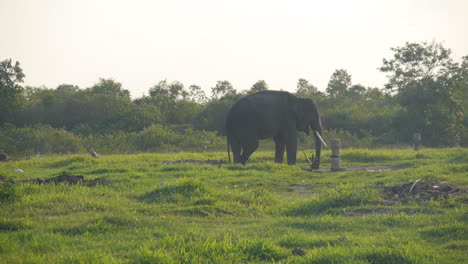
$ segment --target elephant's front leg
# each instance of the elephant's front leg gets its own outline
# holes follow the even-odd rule
[[[283,163],[284,154],[285,148],[285,141],[279,136],[275,137],[274,136],[275,146],[275,162],[278,163]]]
[[[286,141],[286,149],[287,155],[288,165],[293,165],[296,163],[297,147],[297,132],[294,131],[294,133],[291,133],[284,138],[286,138],[285,143]]]

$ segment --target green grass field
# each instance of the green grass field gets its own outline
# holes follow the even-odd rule
[[[163,165],[164,160],[214,160],[225,159],[226,153],[197,153],[118,155],[101,156],[98,160],[86,155],[50,156],[27,160],[0,163],[0,173],[13,183],[0,184],[0,263],[270,263],[466,263],[468,256],[468,227],[467,194],[444,198],[421,199],[417,194],[397,197],[388,191],[418,179],[431,183],[445,182],[461,188],[468,188],[468,149],[426,149],[418,152],[408,149],[378,150],[349,150],[342,150],[342,165],[346,167],[381,165],[395,166],[402,169],[389,171],[354,171],[319,173],[307,171],[308,165],[298,152],[299,163],[294,166],[274,164],[272,152],[256,152],[247,166],[229,164],[217,165],[182,164]],[[58,184],[44,184],[20,183],[25,179],[55,177],[65,172],[91,179],[103,176],[110,184],[94,186]],[[322,167],[328,169],[330,152],[324,151]],[[298,246],[308,252],[303,256],[293,255],[292,250]],[[20,167],[25,173],[13,172]]]

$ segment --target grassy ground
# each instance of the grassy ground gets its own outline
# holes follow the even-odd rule
[[[256,152],[248,165],[197,165],[189,164],[163,165],[160,161],[192,159],[201,160],[225,158],[226,153],[201,153],[119,155],[103,156],[97,159],[84,155],[56,156],[43,157],[30,160],[0,163],[0,174],[17,183],[0,185],[0,263],[274,263],[462,263],[468,259],[468,213],[466,207],[467,196],[421,201],[417,197],[406,199],[389,195],[385,190],[418,179],[445,182],[464,188],[468,187],[468,151],[464,149],[426,149],[419,152],[405,150],[343,150],[342,155],[342,166],[392,165],[406,168],[392,171],[352,171],[328,173],[314,173],[306,170],[308,165],[301,161],[295,166],[272,164],[273,152]],[[64,172],[75,175],[84,175],[86,179],[105,177],[111,184],[93,187],[80,185],[19,183],[21,180],[38,177],[49,178]],[[304,256],[293,255],[291,250],[299,246],[308,253]],[[329,152],[325,152],[322,167],[330,167]],[[14,173],[20,167],[25,173]]]

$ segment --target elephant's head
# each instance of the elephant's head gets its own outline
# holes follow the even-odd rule
[[[321,148],[322,142],[326,147],[326,145],[322,138],[322,126],[318,109],[315,103],[310,99],[298,98],[297,102],[296,119],[296,129],[309,135],[311,129],[313,130],[313,134],[315,139],[315,147],[316,151],[315,158],[313,165],[313,169],[318,169],[320,166],[320,162]]]

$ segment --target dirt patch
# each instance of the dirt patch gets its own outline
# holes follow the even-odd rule
[[[404,169],[411,167],[411,165],[392,166],[382,165],[375,165],[375,166],[355,167],[343,167],[338,171],[331,171],[331,169],[326,169],[314,170],[311,172],[326,173],[334,172],[349,171],[368,171],[372,172],[373,171],[377,172],[384,171],[390,171]],[[311,171],[310,169],[306,169],[307,171]]]
[[[388,195],[390,199],[395,200],[406,201],[410,199],[414,200],[418,202],[427,201],[433,198],[436,199],[442,198],[446,199],[452,197],[468,194],[468,190],[443,182],[439,182],[435,180],[421,179],[409,182],[404,184],[386,188],[385,187],[384,192]]]
[[[56,177],[50,178],[49,179],[37,178],[27,179],[20,182],[26,183],[39,184],[40,184],[63,183],[72,185],[77,184],[81,184],[87,186],[105,185],[109,185],[111,183],[104,177],[100,178],[96,178],[92,180],[86,180],[83,175],[72,175],[65,173]]]
[[[165,165],[188,164],[205,165],[217,165],[228,164],[227,161],[223,160],[169,160],[167,161],[163,161],[162,164]]]
[[[294,184],[290,185],[287,191],[290,192],[291,192],[299,196],[305,197],[313,195],[312,194],[312,187],[308,185],[303,185]]]

